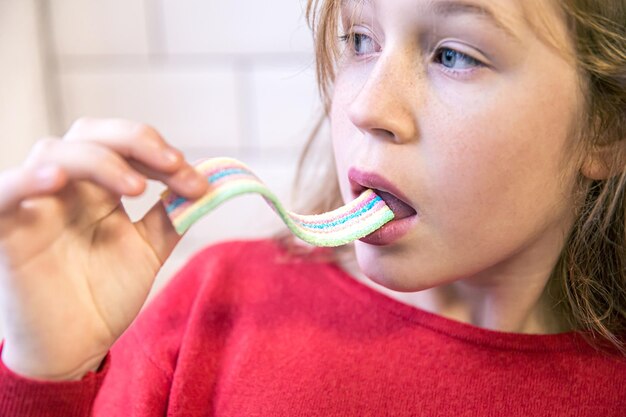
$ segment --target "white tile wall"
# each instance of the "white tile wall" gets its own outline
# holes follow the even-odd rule
[[[311,51],[311,37],[303,16],[304,0],[272,0],[271,2],[255,0],[159,0],[162,5],[162,15],[166,52],[176,54],[210,53],[215,54],[256,54],[302,52]]]
[[[148,54],[148,39],[147,16],[143,0],[45,0],[50,14],[56,51],[61,55],[105,55]]]
[[[9,132],[0,137],[0,170],[6,160],[20,161],[33,140],[47,132],[60,135],[79,116],[130,118],[153,125],[171,142],[184,150],[189,160],[220,155],[236,157],[249,164],[289,208],[293,208],[290,191],[299,149],[308,135],[319,107],[314,77],[312,42],[303,14],[305,0],[228,0],[0,0],[0,132]],[[183,239],[157,277],[154,294],[193,253],[208,244],[227,239],[269,236],[284,226],[260,196],[242,196],[224,204],[195,225]],[[124,199],[132,218],[137,218],[157,201],[162,185],[151,184],[147,194],[137,199]],[[43,90],[49,93],[48,100],[42,100]],[[44,25],[38,25],[37,16],[42,16]],[[54,117],[47,123],[47,113]]]
[[[227,149],[237,149],[239,145],[239,131],[240,121],[238,117],[237,89],[232,71],[224,70],[176,70],[154,68],[131,70],[103,70],[65,73],[59,76],[64,107],[64,125],[69,126],[73,120],[81,116],[106,117],[120,117],[135,120],[152,125],[177,147],[188,148],[201,147]]]
[[[313,63],[312,56],[310,65],[301,65],[281,66],[277,64],[263,64],[255,66],[251,75],[253,90],[250,95],[253,105],[253,120],[258,133],[258,142],[261,148],[300,148],[303,144],[310,131],[316,115],[319,113],[321,104],[317,93]]]
[[[0,1],[0,166],[0,170],[20,163],[26,155],[33,142],[38,138],[46,134],[49,129],[48,116],[46,107],[47,99],[45,88],[41,48],[37,30],[38,26],[35,0],[6,1]]]

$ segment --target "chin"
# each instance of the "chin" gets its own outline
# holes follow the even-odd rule
[[[413,269],[397,261],[398,254],[381,253],[375,249],[364,247],[359,247],[368,244],[357,244],[355,249],[357,262],[360,270],[363,274],[372,281],[390,290],[401,292],[416,292],[433,286],[422,281],[416,271],[410,271],[406,269]]]

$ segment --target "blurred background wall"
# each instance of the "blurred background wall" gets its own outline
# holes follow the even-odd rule
[[[287,204],[299,151],[320,110],[314,78],[314,61],[311,36],[303,16],[304,0],[0,0],[0,170],[19,164],[35,140],[45,135],[61,136],[76,118],[83,116],[128,118],[152,125],[191,160],[213,156],[230,156],[244,160]],[[183,240],[157,278],[157,290],[193,252],[217,240],[266,236],[282,226],[260,196],[244,196],[225,204],[194,227]],[[124,202],[135,219],[155,202],[162,187],[152,183],[145,196]]]

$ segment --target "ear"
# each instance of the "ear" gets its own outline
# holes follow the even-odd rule
[[[608,179],[610,175],[609,169],[605,162],[601,158],[593,157],[589,155],[584,162],[581,168],[581,173],[586,177],[593,180],[603,180]]]
[[[586,156],[581,167],[581,173],[586,177],[593,180],[605,180],[621,173],[625,169],[624,162],[625,141],[618,141],[613,143],[604,145],[594,146],[590,152]]]

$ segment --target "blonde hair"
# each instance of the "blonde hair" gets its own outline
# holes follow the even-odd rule
[[[573,329],[581,331],[595,346],[611,345],[626,354],[624,339],[626,332],[626,172],[624,164],[626,157],[623,146],[615,146],[612,159],[606,163],[614,175],[605,180],[590,181],[579,176],[579,187],[584,198],[577,210],[578,216],[551,276],[548,287],[560,296],[558,307]],[[580,149],[585,154],[601,147],[624,143],[626,139],[626,36],[625,32],[626,6],[623,0],[560,0],[560,9],[565,18],[575,49],[585,103],[584,114],[585,118],[578,131]],[[338,34],[341,0],[308,0],[306,14],[315,42],[317,80],[324,110],[301,155],[294,191],[305,188],[308,195],[317,196],[300,209],[313,213],[328,211],[342,205],[330,147],[327,140],[323,141],[328,148],[324,150],[327,159],[322,160],[315,150],[317,138],[324,136],[323,129],[328,117],[337,60],[339,56]],[[307,177],[310,167],[325,164],[325,179]],[[331,253],[330,260],[339,261],[346,253],[346,249],[340,248]],[[312,192],[313,184],[322,184],[324,191]],[[292,240],[282,235],[287,247],[294,247]]]

